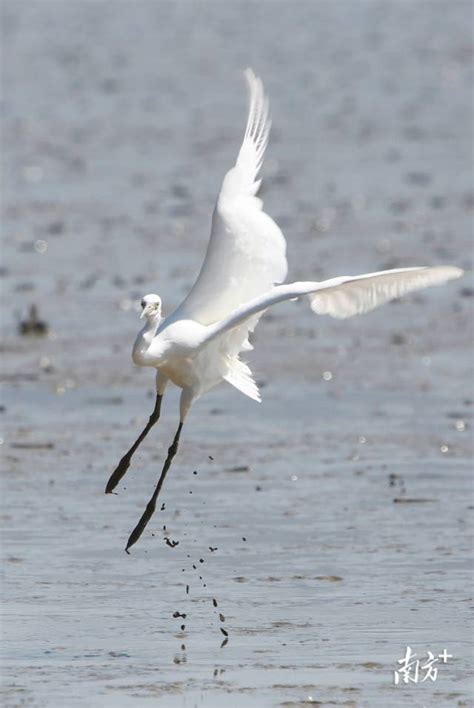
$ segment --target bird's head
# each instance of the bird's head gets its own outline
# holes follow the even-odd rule
[[[161,299],[158,295],[154,294],[148,294],[143,297],[141,301],[142,312],[140,317],[151,321],[159,319],[161,316]]]

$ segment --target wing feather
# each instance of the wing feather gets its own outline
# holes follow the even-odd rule
[[[462,269],[451,266],[428,267],[396,269],[359,276],[336,278],[321,284],[324,288],[309,295],[312,310],[317,314],[325,314],[341,319],[368,312],[389,301],[402,296],[410,292],[434,285],[439,285],[462,275]]]
[[[434,285],[440,285],[463,276],[463,270],[454,266],[437,266],[396,269],[355,276],[344,276],[320,282],[298,282],[281,285],[241,306],[223,320],[208,327],[207,337],[203,340],[203,345],[241,326],[245,322],[251,322],[258,313],[262,313],[270,307],[281,302],[308,296],[312,310],[317,314],[327,314],[341,319],[368,312],[385,303],[410,292]]]
[[[243,141],[234,167],[230,169],[224,178],[213,216],[211,234],[204,262],[193,288],[173,316],[193,319],[201,324],[208,325],[223,319],[243,303],[268,291],[276,284],[284,281],[287,273],[286,244],[284,237],[278,226],[262,209],[262,201],[256,197],[260,184],[259,173],[262,166],[270,129],[269,106],[261,81],[250,68],[246,70],[245,75],[249,91],[249,110]],[[234,354],[247,346],[248,327],[244,326],[232,336],[229,346]]]
[[[271,124],[269,117],[269,105],[260,79],[256,77],[251,69],[246,69],[245,76],[248,84],[250,101],[248,119],[243,141],[235,166],[226,176],[221,192],[220,199],[232,198],[237,195],[256,196],[262,181],[257,177],[262,166],[270,132]]]

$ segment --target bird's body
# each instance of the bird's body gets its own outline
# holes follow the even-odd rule
[[[241,353],[253,349],[248,338],[266,309],[282,301],[307,297],[314,312],[343,318],[367,312],[392,299],[430,285],[442,284],[461,275],[462,269],[450,266],[404,268],[356,276],[345,276],[321,282],[312,281],[284,284],[287,274],[286,241],[277,224],[263,211],[262,202],[256,195],[260,186],[259,172],[262,165],[270,128],[268,105],[261,81],[248,69],[246,75],[250,93],[250,109],[244,139],[235,165],[225,176],[213,215],[211,234],[204,262],[195,284],[181,305],[164,320],[161,315],[161,299],[156,295],[146,295],[142,302],[145,325],[138,335],[133,348],[133,360],[138,366],[153,367],[157,370],[157,400],[148,424],[136,442],[123,458],[109,480],[106,491],[111,492],[126,472],[133,454],[159,416],[162,397],[168,380],[181,388],[180,423],[154,494],[137,526],[129,538],[127,549],[138,540],[154,510],[158,494],[177,448],[184,420],[193,402],[222,381],[226,381],[254,400],[260,401],[260,394],[248,366],[240,357]]]

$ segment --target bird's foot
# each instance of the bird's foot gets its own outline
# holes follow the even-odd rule
[[[112,474],[109,479],[106,486],[105,493],[108,494],[113,492],[113,491],[128,469],[130,465],[131,460],[130,456],[125,455],[120,461],[117,467]]]
[[[135,544],[139,539],[147,525],[154,513],[156,505],[156,498],[154,494],[152,498],[149,502],[140,520],[130,535],[125,549],[126,552],[129,553],[129,548]]]

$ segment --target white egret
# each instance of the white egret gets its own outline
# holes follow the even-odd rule
[[[213,215],[211,234],[204,262],[195,284],[181,305],[168,318],[162,318],[161,298],[154,294],[146,295],[141,302],[145,325],[136,338],[132,356],[136,365],[156,368],[156,403],[147,425],[132,447],[123,457],[108,481],[106,493],[112,492],[129,467],[132,456],[149,431],[159,418],[162,399],[168,380],[181,388],[179,424],[154,492],[139,522],[128,539],[126,550],[136,543],[154,512],[159,493],[178,446],[184,421],[194,401],[221,382],[226,381],[252,399],[260,401],[260,394],[248,365],[239,358],[239,353],[253,349],[248,338],[265,310],[282,301],[307,297],[313,312],[343,318],[363,313],[406,293],[432,285],[438,285],[462,276],[461,268],[450,266],[404,268],[354,276],[343,276],[320,282],[297,282],[283,285],[287,274],[286,241],[278,225],[262,210],[262,202],[256,195],[262,181],[258,178],[268,140],[270,125],[268,106],[261,80],[249,69],[245,72],[250,94],[249,114],[243,142],[235,165],[224,178]]]

